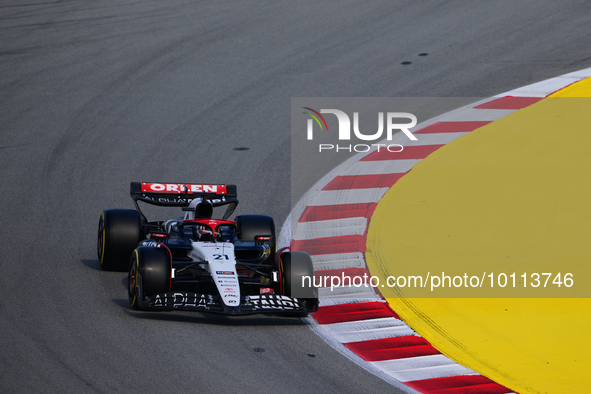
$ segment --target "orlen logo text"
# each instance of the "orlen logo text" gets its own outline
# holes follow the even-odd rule
[[[226,194],[227,190],[225,185],[213,185],[191,184],[171,184],[149,183],[141,183],[141,192],[148,192],[171,193],[177,194],[186,192],[191,193],[207,193]]]
[[[336,116],[339,124],[338,137],[339,141],[344,141],[351,140],[351,122],[349,117],[345,112],[335,109],[321,109],[320,112],[308,107],[302,107],[311,112],[303,112],[311,117],[307,122],[307,140],[313,140],[314,136],[314,120],[322,130],[328,130],[328,126],[325,119],[321,114],[332,114]],[[388,112],[385,117],[386,119],[386,136],[388,141],[392,140],[393,131],[401,130],[410,140],[416,141],[418,139],[408,130],[417,125],[417,117],[410,113],[398,112]],[[382,147],[391,152],[402,152],[403,146],[399,144],[362,144],[350,145],[319,144],[319,151],[328,150],[355,152],[368,152],[372,146],[376,146],[379,152]],[[372,134],[364,134],[359,129],[359,112],[353,112],[353,132],[356,138],[365,141],[375,141],[383,138],[384,126],[384,112],[378,112],[378,130]],[[394,120],[404,118],[411,120],[407,123],[395,123]]]

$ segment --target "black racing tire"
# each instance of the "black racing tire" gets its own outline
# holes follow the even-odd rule
[[[128,270],[129,260],[132,252],[143,239],[144,235],[142,230],[141,217],[138,211],[125,209],[112,209],[103,211],[101,215],[99,223],[97,247],[98,257],[101,269],[109,271],[124,271]]]
[[[236,218],[236,231],[238,239],[244,241],[253,241],[257,235],[271,235],[272,238],[270,244],[268,241],[271,251],[270,257],[266,261],[266,263],[272,264],[274,263],[276,248],[276,230],[274,221],[272,217],[265,215],[241,215]]]
[[[139,274],[138,276],[139,268],[139,261],[137,257],[136,251],[134,251],[131,257],[129,265],[128,276],[128,299],[130,304],[134,309],[139,310],[142,308],[138,299],[138,286]]]
[[[314,270],[312,261],[308,253],[298,251],[282,252],[279,258],[279,268],[281,276],[281,294],[290,297],[296,298],[301,302],[305,302],[309,312],[313,312],[317,310],[319,305],[318,296],[318,290],[314,285]],[[302,313],[298,316],[304,316],[308,313]],[[308,277],[303,281],[301,278]],[[305,286],[301,285],[305,282]]]
[[[141,288],[143,296],[152,296],[170,291],[171,269],[170,258],[166,249],[142,246],[134,250],[129,263],[128,278],[128,297],[130,305],[137,310],[141,309],[141,305],[138,299],[138,286]]]

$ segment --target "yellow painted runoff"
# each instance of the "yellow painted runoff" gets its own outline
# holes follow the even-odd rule
[[[577,82],[566,87],[550,95],[550,97],[584,97],[588,98],[591,97],[591,78],[587,78],[587,79]]]
[[[366,260],[371,273],[385,283],[388,276],[404,272],[444,272],[459,271],[477,274],[493,270],[520,273],[576,271],[573,284],[587,283],[591,273],[591,156],[591,98],[591,78],[563,89],[550,97],[472,132],[439,149],[417,165],[390,189],[379,203],[368,229]],[[458,362],[520,393],[581,393],[590,391],[591,347],[591,300],[587,298],[558,298],[555,290],[544,297],[543,287],[530,297],[524,292],[517,298],[503,298],[500,287],[498,298],[465,297],[461,298],[411,297],[384,286],[380,290],[391,306],[408,324],[443,353]]]

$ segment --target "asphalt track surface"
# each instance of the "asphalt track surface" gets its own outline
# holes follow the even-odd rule
[[[275,217],[279,228],[291,208],[290,127],[290,98],[312,96],[485,97],[591,65],[591,37],[587,33],[591,4],[580,0],[542,4],[538,1],[454,2],[418,1],[394,2],[258,2],[121,1],[0,2],[0,219],[0,392],[277,392],[393,392],[390,386],[338,354],[298,319],[267,316],[231,318],[185,313],[141,313],[130,310],[126,300],[125,274],[100,272],[96,255],[96,227],[101,210],[108,208],[130,208],[129,181],[193,181],[237,183],[241,202],[237,213],[266,213]],[[301,187],[309,186],[346,157],[330,157],[314,176],[306,177]]]

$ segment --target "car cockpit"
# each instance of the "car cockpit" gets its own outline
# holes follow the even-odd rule
[[[170,238],[180,238],[189,240],[192,242],[229,242],[233,243],[237,240],[236,233],[236,222],[223,219],[212,219],[214,211],[214,205],[209,201],[203,198],[197,198],[192,200],[188,207],[182,207],[185,213],[183,218],[178,220],[170,220],[164,223],[164,227]]]

